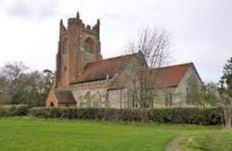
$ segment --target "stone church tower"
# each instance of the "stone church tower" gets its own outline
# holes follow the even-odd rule
[[[89,25],[85,25],[81,19],[78,12],[75,18],[68,18],[67,29],[63,24],[62,19],[60,22],[58,52],[56,58],[56,71],[54,87],[57,88],[65,88],[69,87],[69,86],[72,81],[78,81],[78,79],[81,75],[83,71],[86,64],[90,62],[96,61],[102,59],[101,53],[100,34],[100,20],[98,19],[96,24],[92,27]]]

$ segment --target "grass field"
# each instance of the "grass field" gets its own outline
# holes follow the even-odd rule
[[[168,143],[178,137],[182,137],[186,138],[186,143],[182,146],[189,150],[200,151],[198,150],[207,151],[232,151],[232,131],[228,130],[224,130],[218,127],[209,127],[185,125],[169,125],[147,124],[122,124],[105,122],[83,121],[79,121],[75,120],[71,121],[65,120],[47,120],[31,118],[25,118],[0,118],[0,151],[164,151]]]

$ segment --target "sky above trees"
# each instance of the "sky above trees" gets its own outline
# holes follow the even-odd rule
[[[101,35],[102,53],[104,58],[116,56],[123,54],[127,43],[135,38],[139,30],[148,26],[151,28],[163,28],[169,33],[171,41],[170,53],[171,57],[169,63],[171,64],[189,62],[194,62],[201,76],[204,81],[218,81],[222,73],[222,67],[232,55],[232,43],[231,39],[232,31],[232,0],[145,0],[141,1],[137,0],[119,0],[115,1],[111,0],[68,0],[67,1],[59,0],[0,0],[0,42],[0,67],[9,62],[21,61],[33,70],[37,70],[50,69],[54,71],[55,67],[55,56],[57,51],[59,19],[63,18],[65,24],[68,17],[74,17],[78,10],[84,22],[91,25],[95,24],[99,17],[101,21]]]

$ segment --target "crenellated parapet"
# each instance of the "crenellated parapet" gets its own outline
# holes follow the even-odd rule
[[[83,71],[85,66],[88,62],[92,62],[97,60],[102,59],[101,54],[100,31],[100,20],[98,19],[94,27],[84,23],[80,17],[79,11],[77,12],[76,17],[72,17],[67,19],[67,25],[65,26],[62,19],[60,20],[59,27],[59,36],[58,51],[56,61],[56,87],[69,87],[70,81],[74,81],[78,79],[81,75]]]
[[[67,24],[68,24],[67,27],[68,25],[67,29],[68,28],[71,26],[77,26],[81,28],[81,29],[86,31],[89,32],[97,34],[99,34],[100,30],[100,20],[98,19],[96,24],[93,26],[91,26],[87,24],[83,23],[82,19],[80,19],[80,16],[78,12],[76,16],[77,17],[70,18],[68,19]],[[62,24],[62,30],[65,29],[65,28]]]

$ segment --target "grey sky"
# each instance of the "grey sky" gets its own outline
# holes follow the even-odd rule
[[[82,19],[87,23],[93,25],[99,17],[101,21],[101,40],[103,57],[106,58],[120,55],[124,52],[126,43],[137,35],[138,30],[144,27],[148,26],[152,28],[163,28],[169,32],[172,45],[171,50],[172,60],[171,64],[187,62],[194,62],[201,76],[204,81],[217,81],[221,74],[223,65],[227,59],[232,56],[232,0],[145,0],[141,1],[137,0],[119,0],[115,1],[111,0],[40,0],[0,0],[0,39],[1,43],[0,56],[0,66],[3,66],[6,62],[22,61],[32,69],[42,70],[46,68],[54,70],[55,64],[55,56],[57,49],[59,19],[62,18],[66,21],[67,17],[75,16],[76,11],[79,11]]]
[[[0,3],[4,13],[9,16],[27,20],[30,19],[42,19],[53,16],[54,15],[57,13],[57,7],[58,3],[56,1],[52,0],[47,1],[43,0],[23,0],[17,1],[19,0],[11,0],[7,1],[5,0]]]

